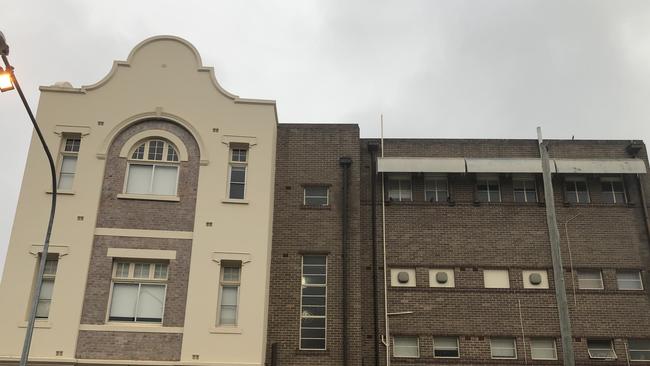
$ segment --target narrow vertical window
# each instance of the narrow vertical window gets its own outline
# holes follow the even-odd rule
[[[238,315],[239,293],[241,281],[241,262],[228,262],[224,261],[221,268],[220,281],[219,307],[218,326],[237,326],[238,322]]]
[[[411,174],[390,174],[387,179],[388,193],[388,199],[396,201],[411,201],[412,199]]]
[[[326,327],[327,269],[327,257],[324,255],[303,255],[302,262],[301,320],[300,335],[300,349],[307,350],[326,350]]]
[[[80,137],[67,137],[62,145],[60,154],[61,158],[59,173],[59,178],[57,188],[60,190],[72,190],[74,178],[75,177],[78,154],[80,147]]]
[[[49,316],[50,307],[52,299],[55,279],[58,263],[58,259],[47,259],[45,265],[45,270],[43,276],[41,290],[38,297],[38,302],[36,312],[36,318],[43,319],[47,319]]]
[[[431,202],[446,202],[449,196],[448,185],[448,181],[446,175],[425,175],[425,200]]]
[[[477,198],[479,202],[501,202],[501,198],[499,180],[498,176],[489,176],[477,176],[476,190]]]
[[[608,203],[625,203],[627,202],[625,190],[622,178],[620,177],[602,177],[601,180],[602,198],[603,202]]]
[[[228,196],[231,199],[244,199],[245,195],[246,177],[247,171],[248,153],[247,149],[238,147],[236,148],[232,147],[230,151],[229,183]]]
[[[579,177],[567,177],[565,181],[565,201],[572,203],[589,203],[590,201],[588,188],[587,183],[585,178]]]
[[[533,203],[538,201],[535,181],[533,177],[521,176],[515,176],[513,179],[513,193],[515,202],[520,202]]]

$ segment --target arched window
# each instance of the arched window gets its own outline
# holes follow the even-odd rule
[[[179,158],[176,148],[170,143],[164,140],[158,139],[152,139],[141,143],[130,153],[129,158],[126,189],[126,193],[133,194],[176,195],[177,189],[179,162]]]

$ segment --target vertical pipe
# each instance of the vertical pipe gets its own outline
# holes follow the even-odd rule
[[[271,346],[271,366],[279,366],[278,363],[278,344],[276,343],[272,343]]]
[[[547,148],[543,142],[541,130],[539,126],[537,130],[539,149],[542,162],[544,188],[546,208],[546,215],[550,241],[553,266],[553,274],[555,282],[555,292],[559,316],[563,355],[564,366],[574,366],[575,362],[572,343],[570,316],[569,315],[561,255],[560,242],[560,236],[557,223],[550,165]]]
[[[384,291],[384,310],[385,332],[386,362],[386,366],[390,366],[390,332],[388,312],[388,297],[387,293],[388,289],[387,276],[388,274],[386,253],[386,235],[385,200],[385,179],[383,171],[381,176],[382,186],[382,235],[383,257],[383,269]],[[384,157],[383,119],[383,115],[381,115],[381,156]]]
[[[370,152],[371,164],[371,226],[372,248],[372,270],[373,292],[373,321],[375,341],[374,342],[374,362],[375,366],[379,366],[379,341],[380,337],[379,332],[379,312],[377,276],[377,236],[376,213],[377,164],[377,157],[376,155],[379,145],[373,141],[368,144],[368,151]]]
[[[349,227],[348,218],[348,196],[349,174],[349,170],[352,160],[347,157],[341,157],[338,162],[342,168],[343,179],[342,186],[342,290],[343,294],[342,299],[342,314],[343,328],[342,332],[343,354],[343,365],[348,365],[348,360],[348,299],[347,295],[348,289],[348,261],[347,257],[348,245],[348,231]]]

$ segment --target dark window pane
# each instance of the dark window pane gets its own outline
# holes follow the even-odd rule
[[[304,339],[302,340],[301,341],[301,348],[304,349],[325,349],[325,341],[323,338],[322,340],[318,339]]]
[[[302,329],[301,332],[301,337],[304,338],[317,338],[324,339],[325,337],[325,329]]]
[[[303,287],[303,295],[310,295],[314,296],[318,295],[323,296],[326,294],[326,288],[324,287]]]
[[[303,295],[302,300],[303,305],[322,305],[324,306],[326,301],[324,296],[318,296],[312,297],[308,296],[304,296]]]
[[[477,191],[477,197],[478,201],[483,202],[489,202],[488,194],[487,192],[483,192],[479,191],[478,193]]]
[[[537,196],[535,191],[527,191],[526,194],[527,202],[537,202]]]
[[[458,350],[443,350],[437,349],[435,350],[434,351],[434,356],[437,357],[458,357]]]
[[[231,182],[236,183],[243,183],[245,182],[245,178],[246,168],[242,167],[232,167],[231,172]]]
[[[303,257],[303,263],[306,264],[316,264],[325,265],[326,263],[326,256],[322,255],[306,255],[304,256]]]
[[[303,306],[302,311],[302,317],[320,316],[324,316],[325,314],[325,307],[311,306]]]
[[[578,201],[581,203],[588,203],[589,201],[589,196],[587,191],[579,191],[578,194]]]
[[[303,267],[303,274],[316,274],[325,275],[326,271],[326,267],[321,265],[308,265]]]
[[[230,198],[233,199],[242,199],[244,198],[244,194],[245,186],[242,184],[235,183],[231,183],[230,188]]]
[[[625,194],[622,192],[617,192],[613,194],[616,200],[616,203],[625,203],[626,201]]]
[[[324,206],[328,204],[327,199],[327,197],[305,197],[305,203],[306,205],[315,206]]]
[[[515,191],[514,194],[514,201],[517,202],[525,202],[526,198],[526,196],[524,192],[522,191]]]
[[[301,319],[301,326],[305,328],[325,328],[325,318],[305,318]]]
[[[306,187],[305,190],[305,195],[308,196],[327,196],[328,192],[328,188],[326,187]]]
[[[614,194],[610,191],[604,191],[602,192],[602,196],[601,198],[604,203],[615,203],[615,194]]]
[[[303,278],[303,284],[309,285],[310,284],[325,284],[326,282],[326,277],[323,275],[304,275]]]

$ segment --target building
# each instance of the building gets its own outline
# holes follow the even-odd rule
[[[650,361],[650,293],[647,289],[650,264],[650,232],[645,195],[648,160],[645,146],[637,141],[547,141],[555,208],[545,198],[538,140],[364,139],[355,124],[278,124],[274,101],[244,99],[223,90],[192,44],[176,37],[160,36],[143,41],[99,83],[75,89],[65,84],[42,88],[38,117],[52,150],[57,152],[60,197],[30,358],[38,365],[342,365],[349,366],[444,364],[475,365],[561,365],[563,357],[561,325],[566,326],[577,365],[625,365],[630,361]],[[48,202],[48,171],[36,138],[32,140],[0,292],[0,364],[15,364],[20,356],[32,285],[44,234]],[[554,266],[547,215],[555,215],[559,226],[562,266]],[[558,307],[565,292],[570,323],[561,324]],[[564,291],[552,275],[563,268]]]

